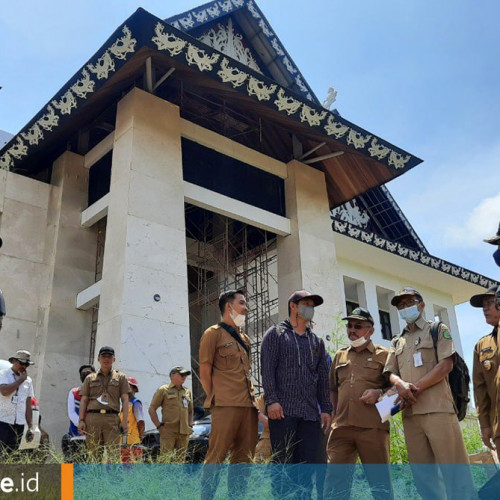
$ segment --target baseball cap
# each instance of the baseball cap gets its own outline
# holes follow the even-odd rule
[[[480,308],[482,307],[484,298],[489,297],[495,297],[496,292],[498,287],[499,286],[495,285],[487,289],[487,291],[480,294],[477,294],[471,297],[470,302],[471,306],[475,307]]]
[[[401,290],[393,297],[391,301],[391,305],[396,306],[399,302],[402,297],[407,296],[416,295],[420,300],[424,300],[421,294],[418,290],[410,287],[406,287]]]
[[[357,307],[347,316],[341,319],[343,320],[354,319],[355,319],[363,321],[367,321],[374,325],[374,321],[373,318],[370,313],[367,309],[361,307]]]
[[[100,348],[99,352],[99,356],[103,354],[112,354],[114,357],[115,355],[115,349],[109,346],[104,346]]]
[[[173,373],[178,373],[181,375],[185,375],[187,376],[191,374],[191,371],[181,366],[174,366],[170,371],[170,375],[175,374]]]
[[[489,238],[484,239],[483,241],[491,244],[496,245],[500,244],[500,222],[499,225],[496,235],[493,236]]]
[[[305,290],[300,290],[292,293],[288,300],[288,305],[292,302],[296,303],[297,302],[303,299],[312,299],[314,303],[314,307],[321,305],[324,301],[322,297],[318,295],[311,294],[311,293]]]

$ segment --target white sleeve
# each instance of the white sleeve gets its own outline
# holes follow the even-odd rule
[[[30,381],[30,386],[29,390],[28,397],[33,398],[34,398],[34,393],[33,384],[31,380]]]
[[[137,402],[133,404],[133,412],[137,422],[142,421],[144,421],[144,416],[142,402],[140,401],[135,401]]]
[[[73,390],[70,390],[68,396],[68,405],[67,409],[68,413],[68,416],[71,422],[76,426],[78,426],[79,422],[79,416],[75,409],[75,401],[74,397]]]

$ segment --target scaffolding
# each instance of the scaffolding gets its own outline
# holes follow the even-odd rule
[[[190,205],[186,205],[186,232],[188,267],[188,280],[193,378],[193,387],[196,405],[203,401],[203,393],[199,377],[198,347],[201,336],[205,329],[219,321],[218,299],[221,292],[230,289],[244,289],[249,312],[244,328],[251,341],[252,377],[257,394],[263,391],[260,370],[260,347],[264,333],[278,318],[277,275],[276,235],[218,214]]]

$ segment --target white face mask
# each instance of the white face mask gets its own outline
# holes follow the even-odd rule
[[[420,313],[416,304],[412,306],[401,310],[399,310],[399,314],[402,320],[406,321],[408,323],[413,323],[417,320],[420,315]]]
[[[233,321],[237,327],[242,327],[245,323],[246,316],[244,314],[240,314],[236,313],[232,310],[230,312],[230,316]]]
[[[350,345],[355,348],[363,346],[367,341],[367,340],[369,340],[364,337],[359,337],[358,339],[354,340],[349,340]]]

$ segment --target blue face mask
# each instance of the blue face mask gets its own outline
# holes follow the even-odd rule
[[[313,319],[314,315],[314,306],[310,306],[302,305],[298,304],[298,315],[304,319],[310,321]]]
[[[413,305],[413,306],[400,310],[399,309],[399,314],[402,320],[403,320],[408,323],[413,323],[417,320],[420,315],[417,305]]]
[[[500,267],[500,249],[497,249],[493,254],[493,258],[496,264]]]

